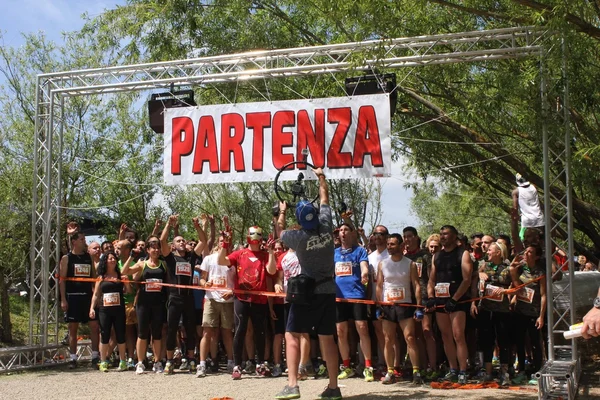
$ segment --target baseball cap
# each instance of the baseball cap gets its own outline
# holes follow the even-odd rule
[[[318,214],[317,210],[312,203],[306,200],[302,200],[296,204],[296,208],[295,215],[297,220],[303,229],[311,230],[317,228],[319,223]]]

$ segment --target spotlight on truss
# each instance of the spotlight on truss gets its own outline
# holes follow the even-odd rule
[[[164,110],[170,108],[196,106],[196,102],[194,100],[194,91],[190,89],[186,90],[176,91],[171,90],[170,92],[152,94],[151,98],[148,102],[148,110],[150,127],[157,133],[164,133]]]
[[[345,88],[348,96],[372,94],[385,93],[389,93],[390,103],[390,111],[392,117],[395,113],[398,94],[398,90],[394,90],[396,87],[396,77],[395,73],[381,74],[374,73],[361,76],[346,78],[345,81]]]

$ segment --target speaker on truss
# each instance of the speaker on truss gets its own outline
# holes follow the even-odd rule
[[[398,95],[398,91],[396,89],[396,75],[392,73],[384,74],[378,74],[373,74],[356,77],[345,78],[345,88],[348,96],[372,94],[385,93],[389,93],[390,105],[390,111],[392,118],[395,113]]]
[[[196,106],[196,102],[194,100],[194,91],[190,89],[186,90],[162,93],[152,94],[151,98],[148,102],[148,110],[150,126],[156,133],[164,133],[164,110],[170,108]]]

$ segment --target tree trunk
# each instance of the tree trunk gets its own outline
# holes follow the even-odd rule
[[[0,341],[7,343],[12,343],[13,340],[12,335],[12,325],[10,316],[10,312],[9,293],[8,294],[9,285],[7,284],[5,275],[6,269],[0,269],[0,316],[1,320],[0,325]]]

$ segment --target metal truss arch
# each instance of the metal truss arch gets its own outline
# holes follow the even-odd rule
[[[537,57],[543,60],[546,40],[555,35],[537,27],[515,27],[509,28],[327,45],[286,49],[268,50],[181,60],[42,74],[38,76],[35,126],[33,199],[32,216],[30,292],[30,345],[41,350],[58,343],[58,283],[55,278],[60,255],[61,231],[62,224],[58,204],[61,187],[63,120],[64,100],[70,97],[137,91],[180,85],[211,84],[341,73],[355,71],[367,71],[375,68],[386,69],[460,63]],[[571,221],[566,228],[570,238],[572,231],[572,211],[567,207],[558,211],[560,221]],[[561,177],[544,175],[544,188],[551,188],[558,178],[563,180],[570,173],[568,169]],[[547,143],[550,133],[544,124],[544,150],[545,170],[549,163]],[[549,198],[551,190],[544,190],[546,205],[560,203],[559,199]],[[569,137],[568,124],[560,131],[566,144]],[[546,85],[545,71],[541,70],[542,93]],[[565,249],[572,261],[572,240]],[[570,155],[566,153],[564,165],[569,169]],[[570,191],[566,190],[566,203],[570,202]],[[570,358],[575,359],[575,351],[571,351]],[[0,364],[0,373],[7,368]],[[547,388],[540,386],[540,395]],[[568,102],[568,90],[564,96]],[[555,361],[553,352],[550,361]],[[32,357],[21,357],[27,361]]]

